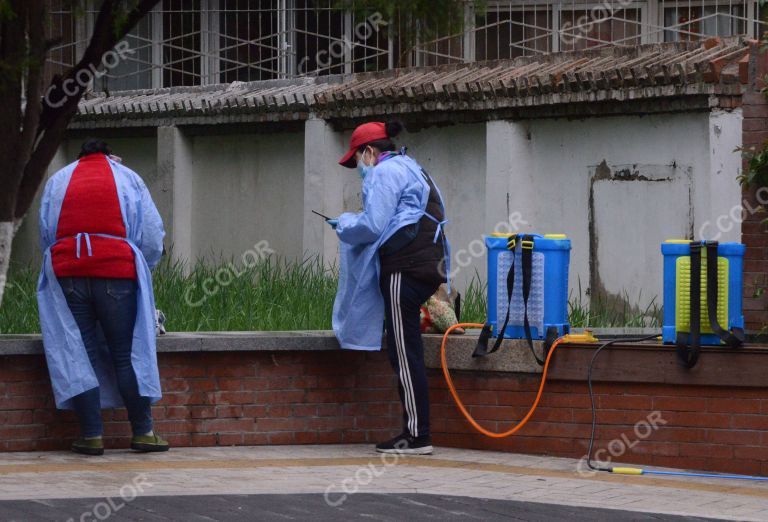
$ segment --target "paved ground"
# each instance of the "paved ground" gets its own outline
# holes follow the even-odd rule
[[[0,454],[0,520],[311,520],[316,521],[361,518],[377,520],[564,520],[680,520],[722,519],[739,520],[768,520],[768,483],[643,476],[586,475],[578,473],[576,460],[438,448],[434,457],[381,458],[367,446],[315,446],[177,449],[161,455],[141,455],[115,450],[100,458],[85,458],[63,452]]]
[[[336,522],[340,520],[362,518],[381,521],[436,520],[442,521],[535,520],[580,522],[603,521],[619,522],[668,520],[673,521],[703,521],[712,519],[648,514],[625,511],[464,497],[424,494],[381,494],[359,493],[342,506],[329,506],[322,495],[301,494],[295,495],[240,495],[143,497],[125,505],[116,512],[113,520],[152,521],[178,520],[189,521],[218,520],[222,521],[253,520],[265,521],[310,520],[314,522]],[[111,517],[111,508],[94,508],[94,501],[90,499],[44,501],[7,501],[1,504],[4,516],[12,520],[105,520]]]

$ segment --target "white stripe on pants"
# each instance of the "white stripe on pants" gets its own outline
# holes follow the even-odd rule
[[[392,322],[394,330],[393,335],[395,340],[396,350],[399,366],[399,378],[404,390],[404,404],[408,420],[408,430],[413,437],[418,437],[418,419],[415,396],[413,390],[413,385],[411,381],[411,374],[405,348],[405,339],[403,329],[402,313],[400,303],[400,293],[402,276],[399,272],[391,275],[390,282],[390,298],[392,318]]]

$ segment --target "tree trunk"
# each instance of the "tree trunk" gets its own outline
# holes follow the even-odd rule
[[[43,68],[48,46],[53,44],[45,40],[46,6],[51,3],[46,0],[0,0],[0,100],[0,156],[3,162],[0,168],[0,293],[1,306],[10,262],[12,241],[33,201],[47,169],[61,142],[86,87],[79,82],[73,95],[63,91],[66,95],[63,106],[55,106],[41,101]],[[76,80],[81,73],[100,66],[105,56],[160,0],[135,0],[131,3],[120,0],[102,0],[92,34],[81,60],[62,77],[56,77],[51,85],[61,91],[63,82]],[[26,94],[26,107],[22,112],[22,93]]]
[[[2,305],[3,296],[6,284],[8,269],[9,269],[11,253],[12,242],[14,235],[14,223],[11,221],[0,222],[0,305]]]
[[[36,193],[44,177],[45,173],[61,142],[71,119],[77,112],[79,102],[87,88],[75,81],[75,95],[66,95],[63,106],[55,107],[47,103],[40,105],[28,104],[28,109],[33,107],[40,119],[31,136],[35,136],[34,144],[30,152],[22,173],[19,179],[14,218],[19,219],[24,217],[32,204]],[[109,51],[152,10],[159,0],[141,0],[127,3],[133,7],[126,12],[121,12],[120,6],[124,3],[118,0],[102,0],[91,37],[81,60],[62,77],[55,78],[52,85],[57,87],[57,92],[61,92],[63,82],[75,80],[80,73],[99,67],[105,54]],[[28,93],[28,99],[37,99],[41,91]],[[8,127],[18,130],[18,123]],[[40,40],[35,40],[32,44],[40,44]],[[2,140],[0,140],[0,152],[2,152]],[[0,114],[4,105],[0,104]],[[20,95],[11,99],[19,99]],[[15,145],[11,150],[18,149]]]

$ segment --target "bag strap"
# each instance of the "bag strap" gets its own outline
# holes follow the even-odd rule
[[[691,302],[690,330],[689,334],[678,332],[676,342],[678,355],[683,365],[692,369],[697,363],[700,353],[700,307],[701,293],[700,289],[701,273],[701,249],[706,247],[707,257],[706,277],[707,287],[707,311],[710,327],[714,334],[727,345],[734,348],[742,346],[744,342],[744,330],[740,328],[734,328],[729,331],[720,326],[717,315],[718,289],[718,241],[703,241],[699,243],[691,243],[691,252],[690,296]]]
[[[534,348],[528,314],[528,304],[532,283],[534,237],[529,235],[511,235],[508,240],[507,247],[512,253],[512,261],[510,269],[507,275],[507,295],[508,301],[507,312],[502,327],[498,330],[496,340],[492,348],[488,351],[488,343],[492,334],[492,328],[490,324],[486,324],[481,332],[473,357],[481,357],[495,352],[501,347],[510,318],[515,278],[516,249],[519,244],[521,248],[521,258],[522,286],[524,310],[524,331],[528,345],[534,358],[539,365],[544,366],[544,360],[538,357]]]
[[[492,334],[492,327],[490,323],[486,323],[482,330],[476,346],[472,356],[475,357],[482,357],[495,352],[499,349],[503,341],[504,335],[510,319],[511,309],[511,304],[513,295],[515,275],[515,270],[516,250],[518,235],[512,235],[508,237],[507,248],[512,254],[512,262],[507,277],[507,293],[508,303],[506,316],[502,328],[498,331],[497,338],[492,348],[488,351],[488,343]]]
[[[548,355],[551,349],[555,342],[560,336],[558,327],[554,326],[550,326],[547,328],[546,335],[544,345],[544,350],[543,352],[545,360]],[[564,332],[567,333],[567,330]]]
[[[522,254],[521,252],[522,270],[522,283],[524,310],[524,331],[528,345],[533,356],[536,361],[540,366],[544,366],[544,360],[540,359],[536,353],[533,345],[528,313],[528,302],[530,295],[532,281],[534,237],[529,235],[524,235],[521,242]]]
[[[488,345],[490,338],[492,334],[492,326],[490,323],[486,323],[483,327],[479,336],[478,341],[472,355],[473,358],[482,357],[486,356],[488,353]]]
[[[734,328],[730,331],[724,329],[719,325],[717,315],[718,285],[718,242],[714,241],[706,241],[707,257],[707,293],[708,315],[711,329],[724,343],[731,347],[740,347],[744,342],[744,332],[742,328]]]
[[[693,242],[690,246],[690,315],[689,320],[690,324],[689,333],[678,332],[676,340],[676,349],[680,362],[687,368],[693,368],[697,363],[700,353],[700,314],[701,294],[700,290],[701,276],[701,250],[702,244],[698,242]]]

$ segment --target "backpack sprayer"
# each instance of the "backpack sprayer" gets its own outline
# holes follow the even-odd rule
[[[477,431],[491,438],[506,438],[518,432],[532,417],[541,399],[553,355],[560,346],[570,344],[596,344],[600,341],[587,328],[581,333],[571,333],[567,314],[568,271],[571,243],[564,235],[514,235],[492,234],[485,241],[488,252],[488,319],[486,323],[459,323],[449,328],[443,336],[440,352],[442,370],[454,402],[467,420]],[[767,481],[768,477],[649,470],[625,467],[600,468],[591,462],[596,430],[596,410],[592,382],[592,371],[598,355],[610,345],[645,341],[662,337],[665,343],[675,342],[682,365],[691,369],[697,362],[701,345],[719,345],[723,343],[736,348],[743,343],[743,318],[741,314],[741,276],[744,245],[732,243],[696,242],[685,240],[670,240],[661,245],[664,256],[664,323],[663,336],[655,335],[637,338],[613,339],[602,343],[595,351],[588,367],[587,380],[592,413],[591,432],[586,462],[591,470],[630,475],[649,474]],[[482,329],[473,357],[483,357],[495,352],[500,348],[504,339],[525,339],[536,361],[543,367],[541,380],[534,402],[526,414],[515,426],[504,432],[495,432],[482,427],[464,406],[452,380],[446,359],[446,344],[451,332],[459,328]],[[533,339],[544,340],[543,359],[535,352]],[[705,309],[710,326],[700,330],[700,316]],[[495,332],[496,339],[490,351],[488,344]],[[717,263],[707,263],[707,259],[716,259]],[[504,319],[500,328],[499,319],[502,315]],[[701,292],[702,281],[706,292]],[[729,330],[721,328],[724,323]]]
[[[691,368],[698,362],[701,345],[726,345],[735,349],[744,343],[744,321],[742,313],[742,270],[745,245],[736,243],[720,243],[713,241],[667,240],[661,248],[664,259],[664,313],[663,342],[676,344],[678,356],[684,366]]]

